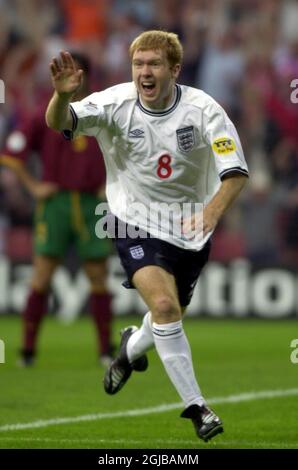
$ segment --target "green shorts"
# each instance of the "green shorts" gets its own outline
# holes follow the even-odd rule
[[[99,218],[95,214],[95,209],[100,200],[97,196],[87,193],[81,193],[73,191],[62,191],[57,194],[44,201],[38,202],[35,213],[34,248],[36,254],[41,255],[63,257],[66,253],[68,246],[74,243],[78,254],[83,260],[104,258],[110,255],[112,251],[112,243],[108,238],[102,239],[97,238],[95,231],[95,225]]]

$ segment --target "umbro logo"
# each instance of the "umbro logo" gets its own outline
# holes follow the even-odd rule
[[[129,137],[136,138],[144,138],[144,131],[140,129],[137,129],[129,131]]]
[[[97,104],[93,103],[90,101],[84,105],[85,107],[89,109],[94,110],[98,109],[98,108]]]

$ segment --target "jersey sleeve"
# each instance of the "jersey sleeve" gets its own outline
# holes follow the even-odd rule
[[[208,146],[210,146],[211,153],[215,159],[215,163],[220,179],[222,179],[230,174],[239,173],[248,176],[248,169],[243,152],[239,136],[235,127],[221,106],[214,102],[207,106],[204,111],[203,128],[204,139]]]
[[[40,115],[33,115],[32,117],[28,118],[17,127],[10,132],[7,137],[3,148],[0,155],[0,162],[5,165],[14,168],[20,164],[24,164],[34,150],[38,150],[41,136],[42,130]]]
[[[101,93],[94,93],[79,101],[70,103],[70,110],[72,117],[73,125],[71,130],[64,130],[63,134],[65,138],[70,139],[74,138],[80,135],[84,135],[91,136],[95,137],[100,129],[104,124],[106,119],[104,106],[98,102],[98,95]]]

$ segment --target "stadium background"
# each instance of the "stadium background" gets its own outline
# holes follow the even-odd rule
[[[298,337],[297,326],[298,304],[297,288],[298,272],[298,104],[291,101],[297,94],[290,83],[298,77],[298,2],[293,0],[54,0],[0,0],[0,78],[5,82],[5,103],[0,103],[0,147],[11,128],[51,93],[48,68],[49,60],[62,49],[75,49],[87,53],[92,62],[92,90],[100,89],[130,79],[130,65],[126,48],[140,31],[149,28],[161,28],[178,32],[185,49],[184,67],[179,82],[203,89],[223,105],[238,129],[251,174],[249,185],[221,222],[215,233],[211,260],[195,293],[186,327],[194,348],[194,359],[199,358],[200,372],[208,397],[225,396],[243,392],[281,389],[287,398],[255,403],[250,407],[224,408],[224,420],[230,423],[231,437],[218,443],[220,447],[298,447],[295,418],[297,387],[298,365],[290,362],[291,341]],[[0,337],[6,340],[6,363],[0,371],[3,376],[1,399],[3,406],[0,433],[10,423],[90,413],[91,409],[120,411],[131,407],[131,390],[135,391],[134,406],[139,407],[177,399],[162,374],[156,358],[151,359],[151,370],[142,385],[137,381],[112,402],[101,393],[98,405],[97,365],[92,362],[91,328],[82,314],[87,296],[87,282],[77,269],[78,262],[71,250],[66,257],[66,267],[58,271],[53,282],[52,315],[42,337],[42,352],[37,370],[38,384],[24,371],[16,373],[14,362],[19,339],[18,315],[10,315],[21,311],[26,295],[30,270],[34,202],[20,185],[12,172],[2,166],[0,173]],[[162,440],[169,425],[169,415],[176,413],[170,411],[156,423],[150,418],[136,429],[132,428],[127,441],[118,438],[131,421],[125,416],[117,428],[106,428],[98,434],[97,421],[56,428],[19,431],[15,429],[1,441],[0,447],[93,447],[180,447],[197,447],[197,442],[179,422],[172,439]],[[117,257],[110,259],[110,285],[113,293],[115,314],[142,313],[144,306],[134,293],[120,287],[123,276]],[[58,315],[64,320],[81,319],[62,328],[52,319]],[[156,390],[149,400],[142,391],[150,388],[151,380],[157,380]],[[32,157],[32,172],[39,173],[38,161]],[[80,386],[77,386],[78,374],[86,399],[82,405]],[[130,320],[118,318],[115,331]],[[16,380],[22,385],[22,397],[17,393]],[[283,418],[287,415],[287,432],[283,433]],[[220,318],[209,324],[209,317]],[[33,402],[32,410],[25,404]]]
[[[240,315],[254,314],[269,317],[298,315],[298,301],[295,292],[298,249],[298,104],[291,102],[291,81],[298,77],[298,34],[297,29],[298,7],[296,1],[252,0],[207,1],[195,0],[182,2],[173,0],[155,1],[62,0],[58,1],[35,0],[1,0],[0,78],[5,82],[5,104],[0,105],[0,145],[11,127],[22,120],[27,112],[47,97],[51,90],[48,68],[49,60],[62,49],[76,49],[86,52],[93,64],[92,79],[92,90],[101,89],[119,82],[130,80],[130,66],[127,54],[127,47],[134,36],[144,29],[157,27],[177,31],[184,45],[185,57],[180,82],[202,88],[222,104],[237,126],[251,173],[250,184],[237,202],[221,222],[213,238],[212,260],[217,263],[209,266],[202,282],[208,299],[194,300],[192,310],[221,316],[228,312]],[[0,178],[0,299],[0,312],[20,311],[25,298],[31,252],[33,202],[10,171],[2,168]],[[73,289],[67,273],[63,269],[53,286],[60,316],[76,315],[83,309],[85,292],[83,279]],[[114,313],[128,313],[139,308],[134,295],[121,289],[121,270],[114,259],[111,264],[111,286],[114,291]],[[68,293],[63,306],[59,300],[59,285]],[[68,258],[72,268],[76,265],[71,253]],[[32,160],[33,171],[38,174],[38,164]],[[238,259],[244,260],[241,266],[234,262]],[[81,295],[74,297],[79,288]]]

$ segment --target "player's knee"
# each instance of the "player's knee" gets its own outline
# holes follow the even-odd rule
[[[103,283],[90,283],[90,290],[92,294],[102,295],[107,293],[109,292],[107,287],[106,283],[102,282]]]
[[[104,273],[93,273],[91,276],[90,273],[89,273],[88,277],[90,285],[91,291],[96,292],[101,292],[106,290],[106,275],[105,277]]]
[[[51,276],[44,276],[38,275],[40,276],[34,276],[32,280],[31,285],[32,289],[39,293],[43,293],[47,292],[50,288],[51,282]]]
[[[32,289],[38,293],[45,293],[49,291],[50,287],[50,283],[46,282],[43,283],[39,282],[38,283],[32,282],[32,286],[31,284]]]
[[[159,297],[154,300],[152,312],[153,320],[154,321],[161,324],[179,320],[181,317],[181,313],[179,307],[176,303],[174,299],[169,296],[164,295]]]
[[[105,263],[91,263],[87,264],[86,262],[85,267],[85,271],[87,276],[89,280],[90,286],[92,291],[98,291],[106,290],[107,269]]]

